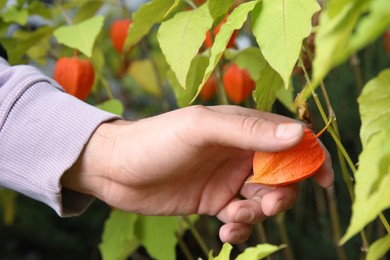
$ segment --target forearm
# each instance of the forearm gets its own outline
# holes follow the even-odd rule
[[[62,189],[60,180],[65,171],[71,167],[77,159],[93,132],[102,123],[117,118],[113,115],[99,110],[61,91],[59,86],[36,70],[28,66],[22,66],[10,67],[1,61],[0,71],[0,186],[17,191],[37,200],[41,201],[53,208],[60,215],[67,216],[81,213],[93,199],[89,196]]]

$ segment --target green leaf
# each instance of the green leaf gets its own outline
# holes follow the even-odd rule
[[[174,216],[175,217],[157,216],[139,216],[139,221],[137,222],[136,231],[137,236],[140,242],[145,248],[151,257],[155,259],[176,259],[176,253],[175,249],[177,241],[175,233],[179,222],[179,218]]]
[[[119,100],[115,99],[111,99],[109,100],[104,102],[96,106],[98,108],[111,113],[115,114],[122,117],[124,109],[123,105]]]
[[[283,81],[279,74],[268,64],[267,64],[261,72],[260,76],[256,82],[256,88],[253,93],[253,97],[256,103],[256,109],[269,112],[272,110],[272,106],[276,99],[276,95],[280,88],[283,88]]]
[[[33,1],[28,7],[28,11],[29,15],[38,15],[44,18],[49,20],[53,18],[53,13],[52,9],[48,8],[43,2],[39,1]]]
[[[120,260],[125,259],[133,252],[139,247],[139,243],[135,235],[135,226],[138,216],[135,214],[125,212],[118,210],[112,210],[108,220],[106,220],[102,237],[102,242],[99,246],[100,251],[102,256],[104,260]]]
[[[253,32],[265,58],[273,69],[279,73],[283,80],[285,87],[288,87],[291,74],[301,52],[303,39],[309,36],[312,30],[312,15],[321,9],[317,0],[300,0],[296,1],[286,0],[264,0],[253,10],[252,23]]]
[[[77,24],[90,18],[94,16],[98,10],[102,7],[103,3],[103,1],[86,1],[81,4],[79,9],[73,19],[73,23],[76,24]]]
[[[297,111],[297,109],[294,103],[294,89],[292,83],[288,88],[288,89],[283,88],[279,88],[279,89],[276,93],[277,100],[281,103],[290,111],[295,114]]]
[[[53,29],[49,27],[42,27],[34,31],[25,31],[19,30],[14,33],[13,38],[2,39],[2,44],[7,51],[10,64],[14,65],[23,63],[25,58],[25,54],[28,53],[31,48],[35,48],[41,44],[46,39],[52,35]]]
[[[7,0],[0,0],[0,10],[2,10],[6,4],[7,2]]]
[[[351,54],[348,50],[348,42],[359,18],[368,8],[368,0],[354,0],[341,4],[333,9],[326,8],[322,10],[319,19],[319,24],[315,38],[316,56],[313,62],[313,76],[311,87],[305,87],[304,91],[297,103],[303,103],[311,94],[311,89],[315,89],[326,76],[332,68],[344,61]]]
[[[367,255],[366,260],[374,260],[381,259],[390,249],[390,235],[388,235],[386,236],[381,238],[372,243],[368,251]]]
[[[101,30],[103,25],[104,17],[102,16],[96,16],[78,24],[69,26],[63,26],[59,28],[54,31],[54,35],[59,42],[71,48],[75,48],[84,54],[88,57],[91,57],[93,46],[97,36]]]
[[[133,14],[132,19],[132,23],[129,29],[128,35],[126,39],[125,44],[124,50],[127,50],[133,46],[149,32],[154,24],[162,21],[166,14],[168,12],[175,6],[177,5],[177,1],[171,0],[154,0],[144,4]]]
[[[262,259],[281,249],[287,247],[284,245],[278,246],[267,244],[260,244],[255,247],[252,247],[246,248],[244,252],[239,255],[236,259],[237,260],[256,259]]]
[[[193,60],[190,68],[189,75],[186,81],[187,88],[183,89],[177,80],[175,75],[173,71],[168,71],[167,76],[175,95],[177,103],[179,107],[184,107],[189,105],[192,99],[196,93],[199,85],[203,78],[204,72],[208,64],[208,58],[203,55],[197,55]]]
[[[149,93],[157,96],[161,96],[162,94],[160,86],[161,83],[159,75],[157,75],[158,71],[157,70],[154,66],[151,60],[147,59],[143,60],[141,60],[133,61],[130,67],[129,72],[129,73],[135,80],[137,82]]]
[[[352,53],[362,48],[376,40],[378,36],[382,35],[390,26],[390,4],[388,0],[372,0],[369,8],[370,10],[368,14],[362,17],[356,27],[354,33],[350,39],[348,45],[349,53]]]
[[[267,63],[264,58],[259,48],[255,47],[249,47],[247,48],[239,51],[235,50],[227,50],[225,54],[225,57],[237,64],[241,69],[247,69],[250,74],[251,78],[257,81],[260,75],[261,70],[262,70],[266,67]]]
[[[346,233],[341,240],[341,243],[345,243],[349,239],[356,234],[372,221],[384,210],[390,207],[390,189],[388,188],[390,185],[390,172],[389,161],[387,164],[386,170],[379,166],[382,158],[389,156],[390,150],[390,124],[380,132],[372,136],[360,155],[359,156],[359,167],[355,175],[355,200],[352,206],[352,215],[350,223]],[[372,187],[375,185],[379,186],[373,191]],[[377,182],[378,178],[382,178],[380,182]]]
[[[360,132],[360,136],[364,148],[366,146],[372,136],[381,131],[389,125],[390,119],[390,69],[385,69],[387,70],[382,71],[379,75],[368,82],[365,86],[361,94],[358,99],[360,113],[362,124]]]
[[[231,251],[233,247],[232,246],[232,245],[228,243],[224,243],[222,248],[218,256],[210,258],[208,259],[211,260],[229,260],[230,258]]]
[[[12,6],[6,9],[6,10],[1,16],[5,23],[10,23],[14,22],[24,26],[27,22],[28,17],[28,13],[27,9],[19,9],[15,6]]]
[[[240,29],[244,23],[247,19],[248,13],[252,11],[254,7],[258,4],[259,0],[257,1],[252,1],[242,4],[233,10],[233,12],[228,16],[227,20],[221,27],[219,32],[216,37],[213,45],[210,50],[211,54],[209,59],[209,63],[204,75],[201,83],[196,94],[193,98],[191,102],[194,101],[209,77],[215,68],[223,54],[230,39],[234,31]]]
[[[186,88],[186,81],[191,62],[198,52],[204,41],[207,32],[212,25],[212,19],[208,10],[207,5],[202,5],[201,7],[190,11],[181,12],[177,14],[172,18],[162,23],[158,31],[158,40],[162,51],[166,58],[167,62],[173,70],[180,85],[184,88]]]
[[[225,0],[222,2],[219,0],[208,0],[208,5],[209,11],[214,21],[214,24],[218,24],[226,15],[229,10],[235,2],[235,0]]]

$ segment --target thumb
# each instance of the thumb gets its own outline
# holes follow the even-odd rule
[[[263,119],[260,112],[258,116],[250,116],[221,113],[214,111],[210,111],[210,117],[206,116],[202,119],[211,121],[203,123],[204,136],[208,144],[217,144],[225,146],[230,146],[246,150],[270,152],[274,152],[288,149],[298,143],[303,137],[304,133],[303,126],[297,122],[281,123],[274,122],[269,118]],[[280,117],[274,120],[280,122]]]

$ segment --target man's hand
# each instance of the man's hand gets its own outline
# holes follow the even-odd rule
[[[254,184],[245,184],[246,179],[252,174],[252,164],[254,151],[278,151],[287,149],[298,143],[303,136],[303,126],[292,119],[281,116],[235,106],[223,106],[209,107],[195,106],[177,110],[157,116],[133,122],[119,120],[103,124],[95,131],[77,162],[61,179],[64,187],[95,196],[116,208],[136,213],[152,215],[167,215],[202,214],[215,215],[225,223],[220,230],[220,237],[223,242],[241,243],[249,237],[254,224],[293,206],[298,194],[298,184],[275,188]],[[328,154],[325,162],[313,178],[323,187],[330,187],[334,181],[330,157]]]

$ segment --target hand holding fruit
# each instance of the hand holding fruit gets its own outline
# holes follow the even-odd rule
[[[294,184],[275,188],[256,184],[244,184],[252,173],[254,151],[278,151],[285,150],[299,143],[304,135],[303,127],[297,123],[285,124],[285,122],[296,122],[289,118],[236,106],[225,106],[207,107],[195,106],[174,111],[157,116],[133,122],[119,120],[103,124],[94,133],[77,162],[63,177],[62,182],[64,187],[95,196],[116,208],[137,213],[151,215],[180,215],[197,213],[217,216],[224,224],[220,230],[221,241],[236,243],[244,242],[250,235],[253,225],[267,218],[293,206],[298,194],[298,185]],[[327,187],[333,184],[333,176],[329,154],[313,177],[322,186]]]

